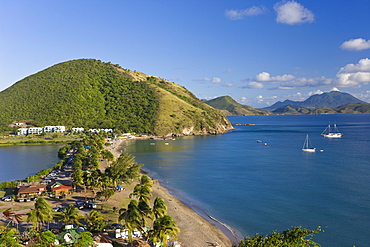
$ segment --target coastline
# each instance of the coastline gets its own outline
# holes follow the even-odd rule
[[[189,205],[186,204],[185,200],[175,194],[171,193],[171,189],[166,187],[157,180],[153,180],[153,197],[161,196],[165,201],[168,208],[168,213],[176,222],[181,231],[178,236],[178,241],[184,246],[217,246],[230,247],[234,244],[238,243],[240,239],[231,227],[206,213],[195,209]],[[110,150],[116,159],[121,154],[121,150],[124,150],[123,145],[128,145],[130,141],[134,141],[135,139],[121,139],[115,141],[113,146],[105,147]]]

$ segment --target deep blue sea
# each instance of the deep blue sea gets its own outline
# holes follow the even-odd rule
[[[275,230],[282,230],[295,226],[300,226],[313,229],[317,226],[321,226],[325,232],[315,235],[314,240],[324,246],[370,246],[370,114],[346,115],[337,115],[257,116],[229,117],[231,123],[253,123],[248,126],[236,126],[234,131],[223,135],[176,138],[176,140],[147,140],[137,141],[127,147],[127,151],[135,156],[137,162],[145,164],[144,169],[170,189],[171,192],[199,211],[208,214],[229,225],[244,235],[268,234]],[[340,131],[345,135],[340,139],[327,139],[320,135],[329,123],[336,123]],[[305,153],[301,150],[307,133],[317,153]]]
[[[158,179],[175,195],[200,213],[208,214],[229,225],[243,235],[268,234],[275,230],[282,230],[295,226],[310,228],[320,226],[326,231],[315,236],[314,240],[324,246],[350,246],[365,247],[370,245],[370,114],[346,115],[332,115],[262,116],[229,117],[231,123],[251,123],[256,125],[244,126],[235,126],[235,130],[225,135],[185,137],[174,140],[142,140],[133,142],[125,148],[136,157],[137,162],[145,164],[144,168],[153,178]],[[57,153],[59,146],[26,146],[0,147],[0,181],[19,179],[33,174],[39,170],[51,167],[58,162]],[[329,123],[336,123],[340,131],[345,135],[340,139],[327,139],[320,135]],[[301,151],[307,133],[317,153],[305,153]]]

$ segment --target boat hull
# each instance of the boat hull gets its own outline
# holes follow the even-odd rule
[[[342,134],[340,133],[331,133],[327,134],[323,134],[324,137],[329,138],[341,138],[342,136]]]
[[[316,148],[303,148],[302,151],[305,152],[316,152]]]

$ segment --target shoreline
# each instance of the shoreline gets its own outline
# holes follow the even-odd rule
[[[235,231],[232,227],[220,221],[216,218],[209,214],[204,210],[195,208],[188,198],[183,198],[171,188],[167,187],[165,184],[158,180],[153,179],[153,197],[159,196],[164,199],[168,207],[168,212],[171,217],[173,217],[181,231],[179,234],[179,242],[187,246],[218,246],[232,246],[232,244],[238,244],[242,236]],[[129,142],[142,139],[148,139],[148,137],[142,137],[144,138],[126,139],[120,139],[114,142],[114,145],[106,147],[114,155],[115,159],[118,158],[122,150],[125,150],[124,145],[129,145]],[[144,170],[144,172],[150,175],[150,173]]]

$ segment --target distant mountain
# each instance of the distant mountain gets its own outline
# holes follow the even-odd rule
[[[197,135],[222,133],[232,128],[231,124],[221,112],[204,103],[183,87],[172,82],[139,72],[121,68],[121,66],[92,59],[79,59],[57,64],[21,80],[0,93],[0,131],[11,131],[8,126],[17,121],[25,122],[30,125],[36,126],[63,125],[67,127],[104,128],[113,128],[122,132],[131,132],[161,135]]]
[[[232,98],[229,96],[223,96],[210,100],[204,100],[202,101],[214,108],[218,109],[222,112],[227,116],[236,116],[255,115],[266,115],[270,114],[267,111],[259,109],[256,109],[246,105],[243,105],[237,102]]]
[[[366,103],[347,93],[334,91],[328,93],[318,94],[313,95],[304,101],[298,101],[286,100],[283,102],[278,101],[271,106],[263,108],[264,109],[272,112],[279,108],[283,108],[289,106],[294,109],[301,108],[308,108],[312,107],[317,108],[335,108],[344,105],[349,104]]]
[[[274,110],[273,109],[272,114],[298,115],[303,114],[342,114],[344,113],[351,114],[370,113],[370,104],[366,103],[359,103],[355,104],[348,104],[344,105],[334,108],[293,108],[289,106],[282,107]]]

